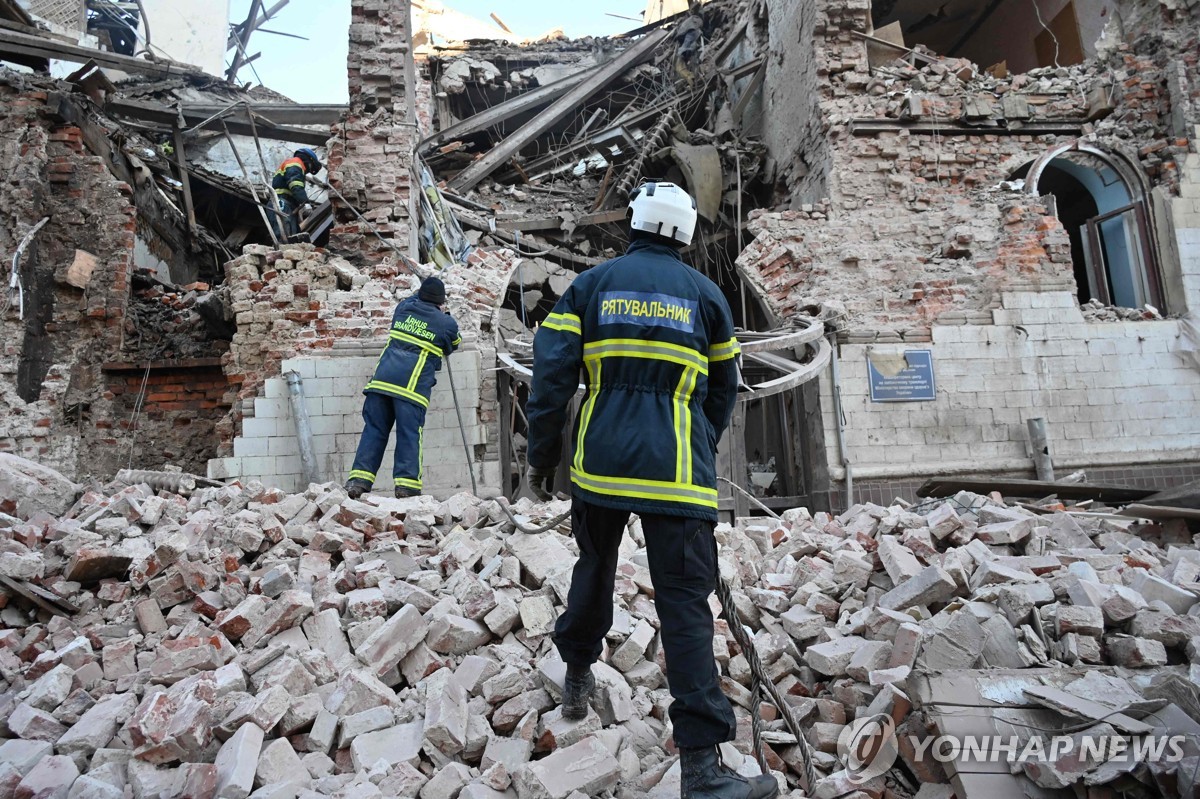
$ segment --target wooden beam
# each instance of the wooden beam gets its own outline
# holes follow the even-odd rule
[[[183,117],[179,115],[179,123],[172,132],[175,153],[179,166],[179,176],[182,186],[182,192],[190,233],[195,229],[196,220],[189,174],[185,166],[187,162],[184,147],[184,139],[182,133]]]
[[[422,141],[420,147],[426,152],[466,136],[488,129],[522,113],[534,110],[550,103],[577,86],[593,77],[600,70],[598,66],[586,69],[496,104],[477,114],[443,129]]]
[[[904,131],[916,134],[951,136],[1016,135],[1035,135],[1080,136],[1085,120],[1056,120],[1034,121],[1018,125],[1002,125],[988,124],[976,126],[964,124],[956,120],[907,122],[896,119],[860,118],[849,122],[851,135],[871,135]]]
[[[450,188],[458,192],[468,191],[501,166],[505,164],[522,149],[563,119],[625,72],[651,56],[655,49],[669,37],[669,32],[660,30],[643,38],[612,61],[602,66],[593,79],[586,81],[560,97],[544,111],[457,175],[449,184]]]
[[[170,61],[151,61],[64,43],[37,36],[0,29],[0,59],[6,59],[9,54],[61,60],[73,63],[85,63],[90,60],[102,68],[119,70],[133,74],[139,74],[162,78],[173,76],[198,76],[209,77],[197,67]]]
[[[247,109],[255,114],[261,126],[265,120],[277,125],[331,125],[338,122],[348,109],[347,105],[331,104],[250,103],[234,108],[231,116],[226,119],[241,121],[248,119]],[[214,104],[183,104],[182,110],[186,117],[206,119],[221,112],[226,106]]]
[[[766,64],[762,63],[758,68],[753,77],[742,93],[733,111],[733,118],[740,127],[745,110],[749,103],[758,92],[762,86],[765,79],[766,68]]]
[[[219,106],[183,106],[182,110],[186,124],[207,129],[222,130],[222,124],[226,125],[231,133],[253,137],[255,131],[246,106],[236,106],[228,109],[228,115],[222,115]],[[178,113],[176,109],[157,103],[127,100],[115,100],[105,105],[105,110],[112,115],[172,127],[176,124]],[[326,131],[318,131],[275,124],[267,124],[257,112],[255,106],[250,106],[259,121],[256,132],[261,138],[320,146],[327,144],[330,134]]]
[[[962,489],[985,495],[993,490],[1010,497],[1040,498],[1053,495],[1060,499],[1081,500],[1089,499],[1108,504],[1121,504],[1137,502],[1154,494],[1159,490],[1081,483],[1050,482],[1000,477],[954,477],[928,479],[917,491],[917,496],[938,498],[952,496]]]
[[[759,57],[722,71],[722,74],[730,78],[735,82],[740,79],[754,73],[765,63],[765,59]]]

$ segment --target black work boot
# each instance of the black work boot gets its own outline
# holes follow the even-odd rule
[[[701,748],[680,748],[681,770],[681,799],[771,799],[778,796],[778,784],[772,775],[763,775],[748,779],[736,773],[721,762],[718,748],[714,746]]]
[[[345,483],[344,488],[348,495],[352,499],[358,499],[365,493],[371,492],[372,484],[360,478],[351,478]]]
[[[398,486],[395,489],[395,497],[398,499],[420,496],[421,492],[415,489]]]
[[[589,700],[594,692],[595,688],[595,679],[589,666],[583,667],[568,664],[564,685],[562,703],[562,718],[569,720],[581,720],[587,716]]]

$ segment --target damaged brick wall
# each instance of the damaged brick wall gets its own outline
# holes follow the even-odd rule
[[[234,388],[226,400],[233,410],[218,424],[222,456],[208,464],[211,477],[252,477],[289,490],[303,487],[294,425],[283,377],[289,370],[301,374],[322,479],[342,480],[349,469],[361,432],[362,387],[369,381],[386,338],[396,303],[416,290],[420,280],[388,261],[361,268],[309,245],[294,245],[277,252],[254,244],[225,267],[238,328],[223,367]],[[499,485],[494,332],[507,281],[516,264],[515,253],[477,251],[467,265],[439,273],[447,286],[447,309],[458,322],[464,343],[451,366],[481,492]],[[443,369],[432,397],[424,436],[427,492],[443,494],[471,486],[454,407]],[[389,448],[377,485],[384,486],[390,472],[391,452]]]
[[[219,440],[217,425],[230,411],[228,393],[229,385],[218,359],[196,359],[159,363],[148,371],[139,364],[127,366],[107,365],[105,398],[111,401],[113,419],[122,420],[123,428],[137,414],[136,451],[132,468],[151,468],[147,463],[176,465],[193,474],[203,474]],[[128,467],[129,448],[123,447],[114,459],[118,467]]]
[[[113,177],[105,161],[89,150],[84,132],[55,116],[43,81],[28,81],[9,73],[0,84],[0,246],[7,262],[2,281],[7,286],[8,264],[21,236],[43,217],[50,217],[21,260],[26,318],[21,320],[15,307],[0,314],[0,450],[32,458],[76,478],[107,478],[128,463],[131,451],[139,468],[159,468],[169,463],[196,468],[215,452],[215,407],[166,409],[149,400],[138,417],[136,441],[130,425],[138,391],[130,393],[127,380],[103,366],[136,368],[139,388],[145,362],[137,344],[152,333],[130,316],[131,285],[138,217],[129,185]],[[189,391],[197,384],[197,375],[177,370],[161,391]]]
[[[3,219],[0,246],[11,254],[21,236],[43,217],[50,218],[26,252],[20,267],[24,289],[24,320],[13,306],[0,317],[0,335],[4,340],[0,388],[0,449],[35,459],[73,475],[95,473],[103,468],[103,445],[109,443],[108,414],[98,365],[119,350],[134,239],[134,214],[127,186],[113,179],[101,160],[86,151],[79,128],[58,124],[46,114],[46,92],[16,84],[0,83],[0,156],[4,178],[0,190]],[[68,271],[79,257],[95,264],[91,272],[71,276],[83,289],[68,282]]]
[[[349,87],[349,108],[346,118],[337,126],[329,148],[328,166],[332,184],[371,222],[382,237],[393,240],[401,250],[407,250],[410,232],[409,198],[413,147],[416,139],[413,95],[406,87],[415,84],[411,39],[410,3],[406,0],[354,0],[351,5],[350,43],[348,61]],[[339,226],[334,229],[330,246],[378,258],[390,251],[348,208],[337,208]]]
[[[816,4],[815,44],[821,114],[829,128],[828,192],[819,200],[793,204],[794,210],[757,213],[750,222],[756,238],[737,262],[749,282],[781,318],[813,303],[827,303],[840,335],[849,460],[858,479],[884,479],[945,471],[1027,470],[1025,417],[1047,416],[1054,451],[1067,466],[1200,461],[1200,377],[1178,353],[1178,322],[1087,322],[1079,315],[1070,239],[1051,206],[1011,180],[1036,157],[1079,139],[1135,166],[1153,191],[1152,206],[1159,215],[1164,277],[1188,288],[1169,297],[1172,309],[1200,308],[1200,257],[1196,192],[1194,101],[1197,91],[1195,14],[1149,0],[1129,0],[1126,17],[1146,26],[1104,49],[1101,59],[1074,67],[993,78],[954,58],[916,67],[896,63],[871,74],[861,33],[871,32],[867,0],[827,0]],[[871,403],[867,395],[867,349],[897,353],[913,342],[934,351],[938,399],[932,403]],[[835,479],[845,477],[837,447],[831,377],[821,383],[828,458]]]

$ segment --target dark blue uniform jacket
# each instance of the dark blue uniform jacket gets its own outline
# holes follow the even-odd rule
[[[443,358],[455,350],[461,342],[457,323],[437,306],[412,295],[398,304],[394,312],[388,343],[381,354],[372,379],[364,389],[364,393],[375,392],[405,399],[427,408],[432,388],[436,383],[435,372],[440,369]]]
[[[568,404],[577,389],[581,366],[586,372],[587,392],[575,423],[575,444],[571,473],[574,494],[594,504],[633,511],[711,519],[717,519],[715,455],[718,440],[730,421],[737,393],[736,356],[739,352],[728,303],[713,282],[683,262],[673,247],[636,240],[624,255],[579,274],[537,333],[534,343],[535,361],[532,394],[528,404],[530,465],[550,469],[558,463]]]

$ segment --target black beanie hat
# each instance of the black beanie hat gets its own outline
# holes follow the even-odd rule
[[[427,277],[421,284],[418,294],[419,299],[432,303],[439,306],[444,304],[446,299],[445,287],[443,281],[435,277]]]

